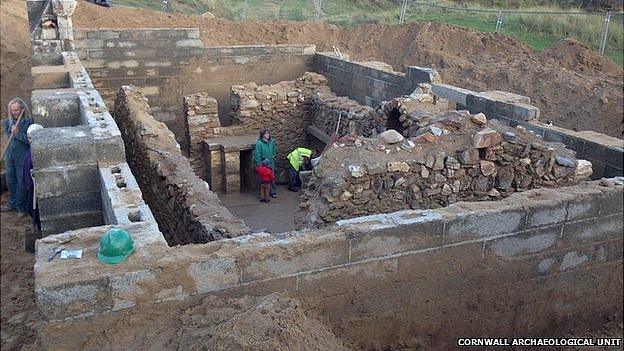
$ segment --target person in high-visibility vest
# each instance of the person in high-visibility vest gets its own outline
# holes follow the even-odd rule
[[[289,161],[289,175],[288,190],[295,192],[299,191],[302,184],[299,175],[299,171],[308,163],[310,158],[312,154],[312,150],[302,147],[298,147],[286,156]]]

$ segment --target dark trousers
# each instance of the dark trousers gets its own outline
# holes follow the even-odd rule
[[[12,208],[16,209],[19,212],[26,212],[27,208],[27,192],[24,186],[23,177],[24,155],[15,155],[8,153],[5,160],[6,174],[6,181],[10,196],[8,205]]]
[[[289,165],[289,176],[288,189],[291,190],[296,190],[301,187],[302,184],[299,176],[299,172],[292,167],[292,165]]]

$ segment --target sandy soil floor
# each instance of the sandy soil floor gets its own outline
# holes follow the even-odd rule
[[[219,198],[223,204],[238,218],[243,219],[247,225],[254,231],[267,230],[272,233],[279,233],[289,231],[295,229],[293,220],[299,204],[299,197],[300,193],[296,193],[288,191],[286,186],[278,186],[278,198],[272,199],[269,204],[259,203],[256,192],[250,192],[230,194],[219,194]],[[279,213],[279,217],[274,215]]]

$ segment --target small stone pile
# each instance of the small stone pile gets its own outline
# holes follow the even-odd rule
[[[429,124],[420,128],[416,136],[408,138],[391,129],[374,139],[358,137],[343,138],[326,151],[303,196],[297,223],[298,227],[318,227],[343,219],[372,214],[393,212],[404,209],[424,209],[441,207],[460,201],[476,201],[497,200],[519,191],[542,187],[557,187],[575,184],[591,176],[591,164],[583,160],[577,160],[573,151],[558,143],[547,143],[522,128],[512,128],[488,121],[483,114],[471,115],[466,111],[453,111],[432,119]]]

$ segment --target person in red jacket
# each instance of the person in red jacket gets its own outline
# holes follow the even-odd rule
[[[259,177],[261,185],[260,186],[260,202],[264,202],[266,203],[270,202],[270,190],[271,182],[275,181],[275,176],[273,170],[269,166],[268,160],[263,160],[261,164],[257,166],[256,171]]]

